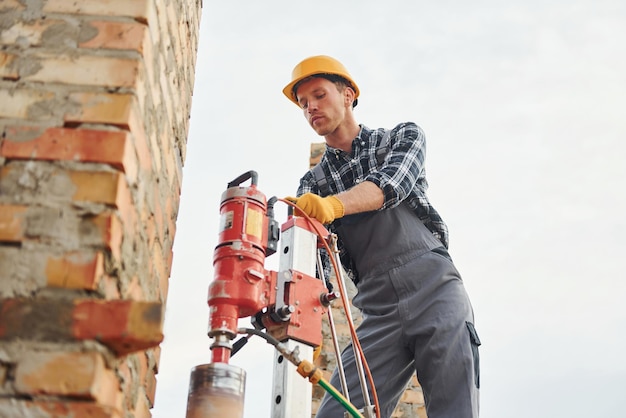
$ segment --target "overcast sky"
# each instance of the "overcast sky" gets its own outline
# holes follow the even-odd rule
[[[259,172],[258,188],[269,197],[292,195],[308,165],[310,143],[323,141],[308,126],[300,111],[280,93],[297,62],[308,56],[327,53],[345,63],[361,90],[356,119],[370,128],[390,128],[402,121],[414,121],[425,130],[428,145],[427,166],[430,200],[446,220],[451,232],[450,250],[473,302],[481,345],[481,418],[625,417],[626,368],[626,2],[620,0],[464,1],[369,0],[300,2],[276,0],[237,2],[204,1],[190,131],[175,243],[154,418],[184,417],[190,368],[210,361],[206,293],[213,274],[212,258],[217,239],[220,197],[228,182],[249,169]],[[230,362],[247,370],[245,418],[270,418],[272,350],[260,341],[249,344]],[[267,259],[266,268],[277,270],[277,254]],[[285,221],[284,211],[278,208],[278,222]]]

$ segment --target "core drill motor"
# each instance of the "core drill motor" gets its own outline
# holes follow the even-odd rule
[[[221,197],[219,236],[213,259],[214,277],[209,287],[208,302],[210,315],[208,335],[214,340],[211,346],[211,363],[197,366],[192,370],[187,407],[187,418],[242,417],[245,380],[245,370],[229,364],[229,360],[247,340],[244,336],[233,345],[231,341],[238,335],[238,318],[251,317],[255,329],[267,329],[267,333],[281,341],[288,338],[294,339],[314,347],[319,346],[322,340],[321,323],[329,297],[328,289],[321,280],[296,271],[278,273],[264,269],[265,258],[277,251],[281,231],[278,222],[274,220],[274,204],[279,200],[274,197],[269,200],[257,188],[258,177],[256,171],[248,171],[230,182]],[[301,218],[290,215],[282,230],[296,226],[311,229],[310,225]],[[252,181],[248,188],[240,185],[247,180]],[[325,229],[319,223],[317,228]]]

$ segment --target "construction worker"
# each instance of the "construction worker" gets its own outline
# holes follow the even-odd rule
[[[480,342],[474,327],[473,311],[461,278],[448,253],[447,226],[426,197],[427,182],[425,176],[425,136],[421,128],[412,122],[400,123],[391,130],[371,129],[356,122],[353,110],[360,93],[356,83],[343,65],[329,56],[314,56],[305,59],[294,68],[291,82],[282,90],[286,97],[299,106],[312,129],[326,140],[326,150],[317,169],[309,170],[301,179],[296,197],[287,197],[303,212],[323,223],[338,236],[339,253],[344,270],[354,282],[358,291],[352,302],[364,315],[357,333],[374,380],[379,400],[381,417],[390,417],[414,372],[422,384],[428,418],[461,418],[478,417],[479,367],[478,348]],[[358,408],[365,407],[351,347],[346,347],[342,355],[351,402]],[[320,406],[316,418],[342,418],[345,409],[327,394]],[[336,369],[330,381],[337,388],[341,387]],[[325,263],[326,272],[330,273],[329,263]]]

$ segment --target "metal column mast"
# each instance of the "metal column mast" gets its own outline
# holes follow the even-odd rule
[[[272,418],[311,418],[312,384],[297,373],[296,367],[284,358],[282,354],[276,351],[274,358],[273,390],[272,397]],[[317,246],[317,235],[310,231],[294,224],[281,233],[279,272],[277,278],[278,290],[277,299],[277,307],[284,299],[283,289],[288,288],[290,281],[295,280],[290,271],[296,271],[315,277]],[[291,339],[282,342],[291,350],[298,346],[301,359],[313,360],[313,347]],[[298,309],[296,300],[293,309]]]

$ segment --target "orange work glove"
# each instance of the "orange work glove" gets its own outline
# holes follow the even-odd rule
[[[303,212],[323,224],[327,224],[338,218],[344,217],[344,205],[337,197],[333,195],[325,197],[321,197],[312,193],[306,193],[299,197],[286,197],[286,200],[293,202]]]

